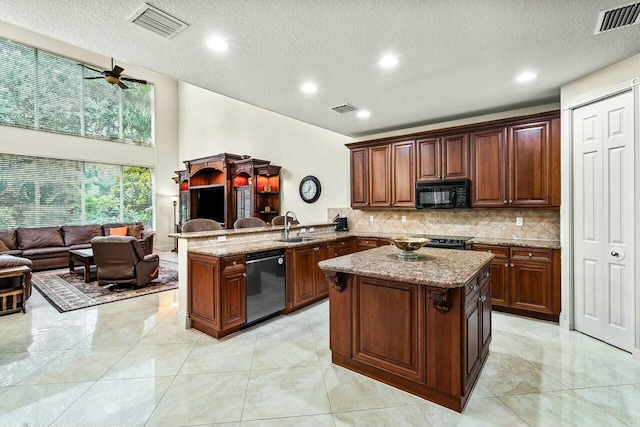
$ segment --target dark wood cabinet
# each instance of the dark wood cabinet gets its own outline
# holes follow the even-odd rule
[[[334,242],[323,242],[317,244],[293,248],[286,250],[287,274],[287,287],[289,290],[287,297],[287,305],[286,312],[290,312],[298,308],[319,300],[328,296],[329,290],[329,284],[325,277],[323,272],[318,268],[318,262],[334,257],[336,252],[336,247]]]
[[[350,150],[351,162],[351,206],[355,208],[415,208],[415,141],[404,141],[391,144],[385,144],[359,148]]]
[[[188,264],[189,310],[192,327],[217,338],[227,335],[240,329],[241,325],[246,322],[246,269],[244,256],[239,256],[220,258],[197,254],[189,254]]]
[[[354,240],[350,237],[348,238],[338,239],[334,244],[334,256],[337,257],[346,255],[350,254],[354,252],[353,245]]]
[[[376,140],[347,143],[351,153],[351,200],[353,208],[414,208],[415,181],[471,180],[471,208],[499,208],[560,207],[560,120],[558,110],[539,114],[498,120]]]
[[[428,138],[417,141],[418,153],[418,168],[417,181],[424,181],[459,180],[469,178],[469,134],[465,133]]]
[[[546,207],[559,206],[559,129],[554,120],[550,119],[471,133],[471,155],[472,207]]]
[[[491,339],[490,268],[487,264],[462,288],[444,289],[359,275],[336,273],[335,278],[343,287],[330,287],[331,308],[330,313],[330,346],[334,363],[394,386],[457,411],[462,411],[480,374],[482,366],[487,359]],[[445,294],[449,307],[445,310],[435,301],[441,301]]]
[[[368,156],[369,152],[369,148],[358,148],[350,150],[351,164],[351,206],[355,208],[365,208],[369,206],[369,185],[368,181],[369,167],[368,168],[369,162]]]
[[[369,207],[389,207],[391,202],[391,149],[389,145],[369,147]]]
[[[471,152],[471,207],[506,207],[508,202],[506,183],[508,170],[507,159],[507,148],[506,127],[476,132],[472,132],[470,136]]]
[[[491,296],[493,308],[498,311],[504,311],[554,321],[558,321],[560,310],[560,251],[548,249],[479,245],[473,244],[473,250],[489,252],[496,254],[491,264],[492,290]]]
[[[415,208],[415,145],[413,141],[403,142],[395,143],[391,145],[392,154],[391,197],[391,206],[397,208]]]

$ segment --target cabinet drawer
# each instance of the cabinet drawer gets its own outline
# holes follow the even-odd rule
[[[523,248],[511,247],[511,257],[512,261],[521,261],[544,262],[551,262],[552,256],[552,250],[548,249],[532,248]]]
[[[232,257],[227,257],[223,259],[223,269],[232,268],[242,266],[244,266],[245,262],[245,257],[243,256],[236,256]]]
[[[495,254],[497,258],[498,257],[509,258],[509,246],[497,246],[483,245],[473,244],[473,250],[478,251],[482,251]]]
[[[490,280],[491,274],[491,264],[489,264],[483,268],[478,275],[478,279],[480,286],[484,286],[487,281]]]
[[[471,279],[465,286],[465,295],[469,295],[472,292],[478,291],[480,288],[480,275],[478,275]]]

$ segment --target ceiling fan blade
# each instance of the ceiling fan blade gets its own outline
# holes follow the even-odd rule
[[[98,76],[100,77],[84,77],[84,79],[104,79],[104,77],[102,76]]]
[[[123,80],[135,83],[147,85],[147,81],[146,80],[132,79],[134,78],[121,77],[121,80]]]
[[[118,84],[119,87],[123,89],[128,89],[129,87],[121,81],[119,81]]]
[[[115,67],[114,65],[112,72],[117,75],[119,76],[124,70],[122,67],[116,65]]]
[[[91,70],[98,73],[102,74],[102,71],[95,69],[84,64],[83,63],[84,68],[89,69],[87,70]]]

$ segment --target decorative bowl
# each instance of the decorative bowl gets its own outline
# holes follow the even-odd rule
[[[391,240],[397,248],[402,251],[398,254],[398,259],[403,260],[415,260],[419,258],[414,252],[422,247],[426,244],[430,242],[430,238],[411,236],[406,237],[396,237],[391,239]]]

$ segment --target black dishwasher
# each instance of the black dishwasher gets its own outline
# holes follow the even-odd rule
[[[248,326],[268,317],[279,314],[286,306],[285,258],[283,249],[278,249],[253,253],[246,255],[246,305],[247,319],[244,326]]]

